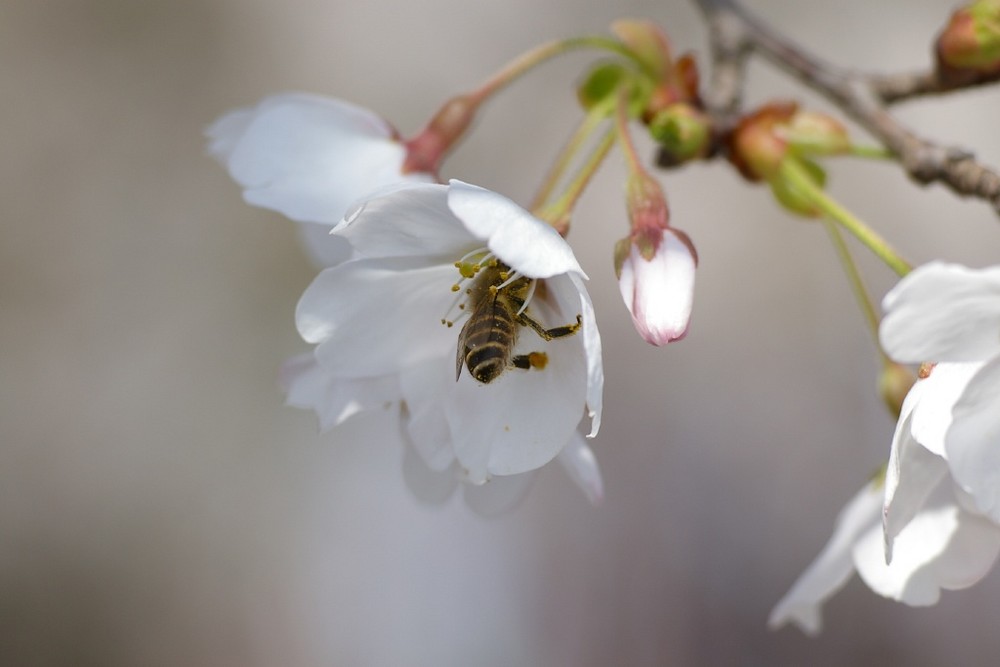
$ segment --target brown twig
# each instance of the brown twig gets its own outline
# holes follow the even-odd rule
[[[944,92],[946,83],[927,74],[896,77],[874,76],[853,72],[821,60],[749,13],[735,0],[695,0],[706,16],[712,45],[713,73],[705,98],[708,111],[725,132],[740,113],[745,63],[748,56],[754,51],[787,71],[808,86],[826,97],[880,140],[890,150],[913,179],[922,184],[941,182],[960,195],[984,199],[1000,213],[1000,174],[976,161],[971,152],[958,148],[940,146],[919,137],[899,122],[886,108],[889,103],[918,95]],[[969,81],[965,85],[976,85],[987,81]]]

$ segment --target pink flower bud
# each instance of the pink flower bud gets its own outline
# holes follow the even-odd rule
[[[641,239],[636,234],[617,243],[615,262],[621,294],[632,317],[635,328],[647,342],[659,346],[683,338],[686,333],[692,307],[697,254],[691,241],[685,233],[671,227],[646,229]],[[651,248],[652,254],[642,252]]]

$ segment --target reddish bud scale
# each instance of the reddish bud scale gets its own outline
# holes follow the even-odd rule
[[[729,137],[729,160],[748,181],[768,180],[776,175],[788,151],[788,142],[775,131],[777,125],[787,123],[797,111],[797,105],[792,102],[777,102],[768,104],[742,118]]]
[[[669,226],[669,210],[664,193],[658,182],[645,173],[635,173],[627,181],[627,207],[631,225],[631,239],[645,259],[651,260],[656,253],[662,238],[663,230]]]

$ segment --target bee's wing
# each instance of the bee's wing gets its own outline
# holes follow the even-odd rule
[[[458,342],[456,348],[456,383],[460,377],[462,368],[464,364],[467,351],[466,339],[469,326],[469,321],[466,321],[462,329],[458,338]]]

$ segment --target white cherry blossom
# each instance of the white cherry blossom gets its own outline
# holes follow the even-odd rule
[[[255,106],[234,110],[217,119],[206,131],[210,141],[209,152],[227,167],[230,174],[244,189],[244,198],[249,204],[275,210],[300,223],[301,235],[308,251],[320,266],[338,264],[345,256],[345,248],[329,238],[329,230],[339,222],[350,205],[379,188],[399,182],[431,182],[436,179],[429,173],[402,173],[407,151],[391,125],[375,113],[341,100],[303,93],[284,93],[265,98]]]
[[[977,270],[936,262],[918,268],[901,281],[882,301],[886,314],[880,329],[881,344],[889,355],[901,363],[929,362],[904,400],[894,435],[882,493],[870,485],[855,497],[841,515],[832,540],[771,614],[772,627],[792,620],[810,634],[820,629],[819,606],[857,571],[870,588],[881,595],[915,606],[936,604],[942,589],[961,589],[975,584],[991,570],[1000,552],[1000,268]]]
[[[918,384],[931,383],[914,411],[914,436],[920,444],[941,458],[944,468],[962,491],[968,494],[972,508],[1000,525],[1000,267],[976,270],[953,264],[931,263],[915,270],[901,281],[886,297],[883,305],[887,313],[879,330],[883,346],[890,356],[904,363],[936,362],[928,380]],[[909,511],[895,508],[896,500],[887,495],[886,516]],[[891,537],[891,526],[887,522],[887,537]]]
[[[498,490],[527,482],[511,478],[536,469],[557,457],[593,502],[602,496],[600,477],[593,455],[576,432],[585,410],[591,421],[591,436],[599,429],[603,380],[599,336],[590,299],[582,283],[585,277],[569,246],[552,228],[498,194],[454,180],[450,185],[427,184],[393,187],[362,203],[333,232],[352,246],[351,259],[322,272],[304,293],[297,310],[297,323],[303,339],[316,345],[313,358],[289,364],[289,402],[318,410],[323,425],[331,427],[357,411],[387,404],[402,403],[404,431],[427,470],[409,466],[407,478],[413,487],[432,481],[426,495],[446,495],[441,486],[459,480],[486,487],[495,495],[518,495]],[[542,354],[548,363],[525,369],[512,367],[487,384],[477,381],[462,365],[456,382],[456,362],[467,288],[476,279],[464,280],[456,262],[465,268],[498,260],[509,268],[512,280],[518,274],[536,283],[525,313],[546,328],[582,323],[577,333],[545,341],[528,327],[520,327],[512,355]]]

